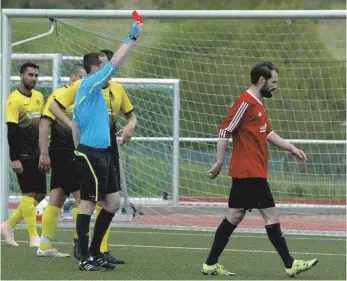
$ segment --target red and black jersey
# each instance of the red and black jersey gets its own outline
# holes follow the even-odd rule
[[[229,171],[229,175],[234,178],[252,178],[256,177],[261,178],[267,178],[268,162],[268,154],[267,135],[272,132],[272,127],[266,116],[265,108],[261,101],[249,92],[248,91],[244,93],[235,101],[223,123],[221,124],[219,132],[219,138],[230,138],[232,135],[233,145],[232,156]]]

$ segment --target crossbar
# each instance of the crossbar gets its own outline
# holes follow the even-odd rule
[[[280,18],[287,19],[300,19],[304,18],[317,19],[346,19],[347,10],[183,10],[138,10],[138,12],[144,19],[228,19],[261,19],[265,18],[270,19]],[[40,18],[80,18],[127,19],[131,19],[133,10],[92,10],[48,9],[3,9],[2,11],[3,15],[12,18],[27,18],[31,17]]]

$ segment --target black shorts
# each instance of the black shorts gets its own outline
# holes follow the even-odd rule
[[[228,206],[229,204],[229,208],[241,208],[246,210],[257,209],[263,209],[273,207],[275,207],[275,203],[268,183],[266,179],[262,178],[233,178],[231,191],[230,192]]]
[[[93,148],[80,144],[75,151],[76,171],[81,183],[81,199],[95,202],[104,200],[106,194],[114,193],[119,191],[119,185],[117,174],[117,169],[113,163],[111,149],[99,149]]]
[[[42,172],[38,169],[39,159],[39,158],[35,159],[28,159],[20,160],[22,164],[23,168],[23,172],[20,174],[16,174],[21,191],[24,194],[33,192],[37,193],[46,194],[46,174]]]
[[[80,184],[77,177],[76,172],[76,167],[74,159],[74,152],[70,150],[52,150],[50,152],[51,166],[52,170],[51,175],[51,182],[50,186],[51,190],[58,188],[62,188],[66,196],[69,196],[73,192],[80,190]]]

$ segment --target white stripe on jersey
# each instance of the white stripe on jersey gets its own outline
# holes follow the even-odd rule
[[[225,138],[226,136],[226,131],[224,129],[220,129],[218,137],[221,138]]]
[[[245,112],[248,107],[248,104],[244,102],[242,102],[241,106],[239,108],[234,117],[227,128],[225,130],[232,133],[234,129],[235,129]]]

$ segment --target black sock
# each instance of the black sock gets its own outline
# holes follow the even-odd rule
[[[280,228],[280,225],[281,224],[278,223],[274,224],[265,226],[267,233],[268,236],[271,242],[281,257],[286,268],[291,268],[294,260],[291,256],[288,249],[284,236]]]
[[[100,248],[102,240],[114,216],[114,213],[109,212],[104,209],[102,209],[99,214],[96,220],[94,228],[94,232],[92,240],[89,251],[92,256],[96,256],[96,255],[100,254]]]
[[[89,256],[88,244],[89,242],[89,229],[91,216],[90,215],[82,214],[78,214],[77,216],[76,227],[79,243],[79,249],[82,261],[86,260]]]
[[[211,249],[208,257],[205,263],[208,265],[213,265],[217,263],[219,257],[223,251],[227,244],[232,233],[235,229],[236,227],[238,227],[231,223],[225,218],[224,219],[221,223],[217,229]]]

